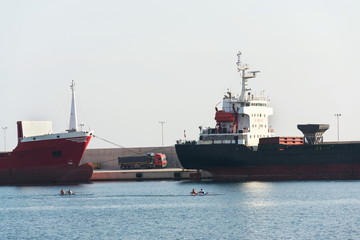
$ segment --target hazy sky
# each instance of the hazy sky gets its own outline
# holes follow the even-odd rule
[[[64,0],[60,1],[36,0],[0,0],[0,77],[1,87],[0,110],[0,127],[7,127],[7,151],[16,147],[16,120],[52,120],[54,132],[61,132],[68,128],[71,96],[70,84],[73,79],[76,83],[79,122],[94,130],[96,135],[125,147],[148,146],[161,146],[161,126],[160,121],[164,121],[164,145],[172,145],[186,133],[188,139],[197,139],[200,126],[215,126],[214,107],[222,98],[227,89],[239,92],[240,80],[236,68],[236,53],[241,49],[243,62],[250,64],[253,70],[261,70],[258,77],[250,82],[250,87],[259,94],[263,89],[270,98],[274,113],[271,124],[279,136],[302,136],[295,126],[299,123],[328,123],[330,128],[323,138],[328,141],[337,139],[335,113],[340,113],[340,140],[360,140],[360,102],[359,97],[360,77],[360,1],[304,0],[300,1],[230,0],[226,1],[194,0],[171,1],[167,0],[133,0],[129,1],[113,0]],[[115,147],[96,138],[90,144],[90,148]],[[4,147],[4,132],[0,131],[0,152]]]

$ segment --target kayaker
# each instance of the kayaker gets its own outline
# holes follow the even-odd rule
[[[65,192],[62,188],[60,191],[61,196],[62,195],[66,194],[65,193]]]
[[[192,195],[196,195],[198,193],[194,190],[196,189],[192,189],[191,193]]]
[[[204,195],[207,193],[202,189],[199,191],[199,194]]]

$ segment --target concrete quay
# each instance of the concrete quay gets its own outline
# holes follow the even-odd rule
[[[123,170],[94,170],[91,181],[117,181],[150,180],[185,180],[187,179],[192,180],[211,179],[211,173],[204,171],[197,172],[197,170],[190,169],[174,168],[166,168],[164,169],[145,169]]]

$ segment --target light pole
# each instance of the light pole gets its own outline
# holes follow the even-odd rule
[[[81,132],[84,126],[84,124],[79,124],[80,128],[80,130]]]
[[[339,117],[342,115],[340,114],[335,114],[335,115],[337,118],[337,137],[339,143]]]
[[[161,124],[162,130],[162,148],[164,145],[164,137],[163,130],[163,126],[165,122],[164,121],[160,121],[162,122],[158,122]]]
[[[4,151],[6,151],[6,133],[7,127],[2,127],[4,131]]]

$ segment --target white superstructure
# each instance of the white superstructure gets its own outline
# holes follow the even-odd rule
[[[241,54],[239,51],[238,55],[237,68],[240,74],[242,80],[241,85],[241,91],[240,96],[234,96],[231,92],[227,92],[223,99],[222,111],[216,108],[215,119],[217,123],[215,128],[201,129],[199,144],[211,144],[218,143],[222,144],[231,143],[244,144],[248,146],[257,146],[260,138],[269,137],[274,137],[274,132],[269,125],[269,116],[273,114],[273,109],[268,107],[269,99],[265,96],[255,96],[247,86],[247,81],[252,78],[255,78],[258,71],[246,71],[249,69],[248,65],[240,63],[240,58]]]

